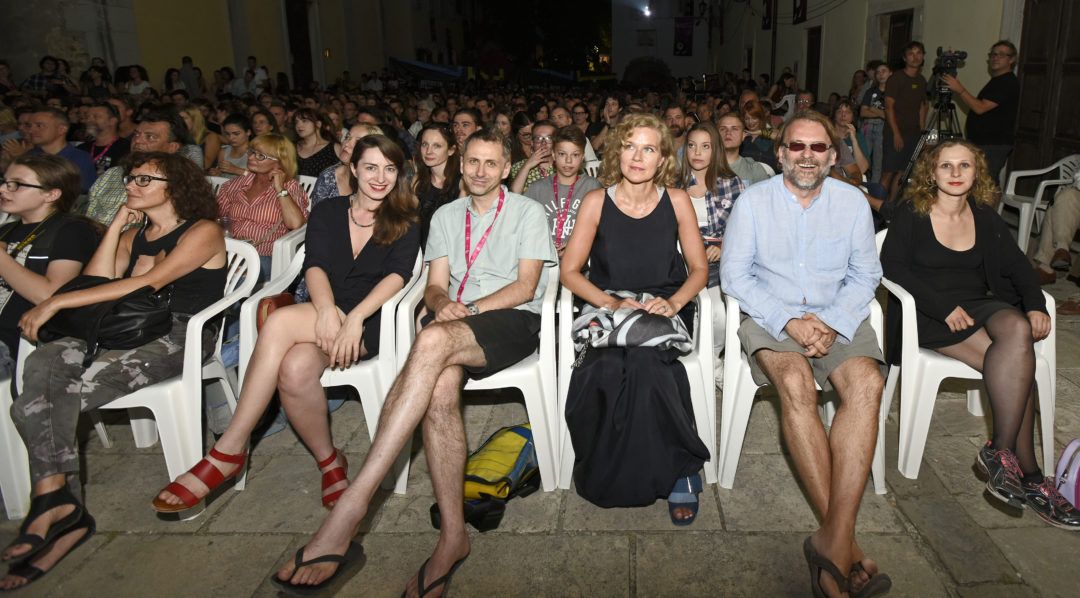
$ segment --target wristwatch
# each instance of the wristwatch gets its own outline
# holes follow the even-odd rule
[[[284,197],[289,196],[289,191],[285,189],[283,189],[277,193],[277,197],[281,198]]]
[[[481,312],[478,307],[475,303],[470,302],[465,304],[465,306],[469,312],[470,315],[477,315]]]

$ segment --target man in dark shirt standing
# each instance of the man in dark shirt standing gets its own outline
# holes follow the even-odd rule
[[[888,190],[891,197],[899,186],[901,175],[910,160],[926,122],[928,106],[926,95],[927,80],[920,74],[925,54],[924,45],[914,40],[904,48],[904,68],[893,73],[886,83],[885,92],[885,115],[883,165],[881,183]]]
[[[1020,89],[1017,76],[1013,72],[1017,57],[1016,47],[1009,40],[1000,40],[992,46],[988,55],[989,70],[991,78],[975,97],[954,77],[944,74],[941,79],[954,93],[956,98],[968,106],[970,110],[966,124],[966,137],[986,154],[990,175],[996,181],[1013,148]]]

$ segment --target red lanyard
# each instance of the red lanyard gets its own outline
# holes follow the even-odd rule
[[[556,229],[555,233],[557,238],[556,245],[558,247],[562,245],[564,227],[573,198],[574,188],[580,177],[576,175],[574,181],[570,184],[568,194],[565,202],[562,206],[561,211],[557,206],[558,216],[556,220]],[[558,182],[558,172],[553,175],[553,194],[557,205],[559,205]]]
[[[466,205],[465,230],[465,247],[466,269],[461,281],[457,292],[456,301],[461,303],[461,298],[472,267],[485,243],[495,224],[503,206],[505,197],[504,189],[500,188],[497,206],[492,222],[487,228],[476,246],[475,250],[471,250],[471,213]]]
[[[119,139],[119,137],[113,140],[113,142],[109,143],[100,153],[95,156],[93,151],[94,145],[91,146],[90,151],[91,156],[92,160],[95,164],[101,160],[111,148]]]

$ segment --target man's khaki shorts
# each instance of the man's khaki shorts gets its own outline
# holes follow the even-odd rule
[[[829,375],[844,362],[854,357],[868,357],[882,364],[884,360],[875,334],[867,318],[859,326],[850,344],[843,344],[838,340],[834,342],[825,356],[808,358],[815,380],[823,390],[831,390]],[[803,354],[805,349],[790,337],[780,342],[744,313],[738,333],[743,349],[751,357],[749,361],[754,382],[759,386],[771,383],[768,379],[754,355],[758,351],[764,349],[780,352],[792,352]]]

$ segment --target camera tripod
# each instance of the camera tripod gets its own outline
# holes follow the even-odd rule
[[[904,190],[910,181],[910,177],[916,163],[924,149],[928,146],[933,146],[943,141],[962,138],[962,134],[956,112],[955,104],[951,100],[951,96],[939,92],[939,96],[934,105],[927,119],[927,126],[922,132],[906,168],[901,177],[896,197],[902,199]]]

